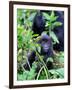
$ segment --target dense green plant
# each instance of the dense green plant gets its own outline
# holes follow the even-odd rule
[[[37,65],[33,64],[31,69],[29,70],[31,71],[27,71],[25,70],[22,74],[18,73],[17,78],[19,80],[34,80],[37,73],[35,72],[36,66]]]
[[[59,43],[59,41],[54,32],[53,31],[55,27],[58,27],[62,25],[62,23],[58,21],[57,20],[58,16],[55,16],[54,11],[52,11],[50,15],[47,13],[43,13],[44,16],[46,20],[46,26],[45,24],[48,34],[49,32],[49,36],[51,36],[53,40],[54,45],[55,43]]]

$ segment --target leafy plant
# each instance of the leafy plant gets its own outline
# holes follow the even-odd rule
[[[57,69],[49,70],[50,76],[49,80],[50,79],[55,79],[60,78],[64,78],[64,68],[61,68]]]
[[[23,73],[24,74],[19,74],[18,72],[17,79],[21,81],[24,80],[34,80],[37,73],[35,72],[36,68],[36,66],[37,65],[33,64],[31,69],[30,70],[30,71],[25,70]]]
[[[57,43],[59,43],[59,41],[57,37],[53,31],[54,28],[57,27],[61,26],[63,24],[61,22],[57,21],[58,16],[55,16],[55,14],[53,10],[50,15],[47,13],[43,13],[44,16],[46,20],[46,25],[45,25],[49,34],[49,36],[51,36],[53,40],[54,44]]]

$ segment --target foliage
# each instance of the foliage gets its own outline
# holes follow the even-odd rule
[[[39,54],[41,51],[41,46],[38,44],[37,43],[40,38],[41,37],[37,34],[34,34],[32,30],[32,25],[33,19],[37,11],[38,10],[31,10],[18,9],[17,12],[17,80],[21,81],[26,80],[38,80],[49,79],[64,78],[64,52],[55,52],[55,53],[54,57],[52,57],[48,58],[46,62],[44,62],[43,58],[44,57]],[[45,29],[47,29],[47,31],[52,38],[54,43],[59,43],[58,39],[54,33],[53,30],[56,27],[58,27],[62,25],[62,23],[57,21],[58,16],[55,16],[54,12],[52,10],[51,15],[48,15],[48,14],[44,12],[43,14],[46,20],[47,20]],[[28,62],[28,52],[32,52],[30,51],[35,51],[36,53],[37,58],[38,56],[38,60],[33,63],[32,66],[31,68],[30,66],[30,71],[25,70],[23,66],[25,64]],[[49,61],[53,63],[53,66],[54,68],[50,70],[48,70],[47,66],[47,62]],[[37,73],[36,70],[39,66],[40,68],[40,69]],[[38,53],[37,51],[38,49]]]
[[[64,78],[64,68],[61,68],[57,69],[49,70],[50,76],[49,80],[50,79],[53,79],[62,78],[60,79]]]
[[[59,43],[59,41],[57,37],[53,31],[55,27],[58,27],[62,25],[62,23],[58,21],[57,20],[58,16],[55,16],[54,11],[52,11],[50,15],[47,13],[43,13],[44,16],[47,21],[46,22],[46,27],[49,34],[49,37],[50,35],[53,40],[54,45],[55,43]]]
[[[31,67],[30,71],[26,71],[26,69],[21,75],[19,72],[17,76],[18,80],[34,80],[36,75],[35,68],[36,70],[36,65],[32,65],[32,69]]]

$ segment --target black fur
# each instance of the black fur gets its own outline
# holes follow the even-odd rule
[[[42,12],[37,12],[35,16],[33,21],[32,30],[33,30],[35,34],[37,34],[41,35],[42,32],[45,31],[45,21],[43,17]]]

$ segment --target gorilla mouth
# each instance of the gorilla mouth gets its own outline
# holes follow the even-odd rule
[[[46,50],[50,49],[48,47],[44,47],[45,51]]]
[[[42,47],[46,50],[48,50],[50,46],[49,45],[47,46]]]
[[[44,47],[44,51],[47,52],[49,48],[48,47]]]

